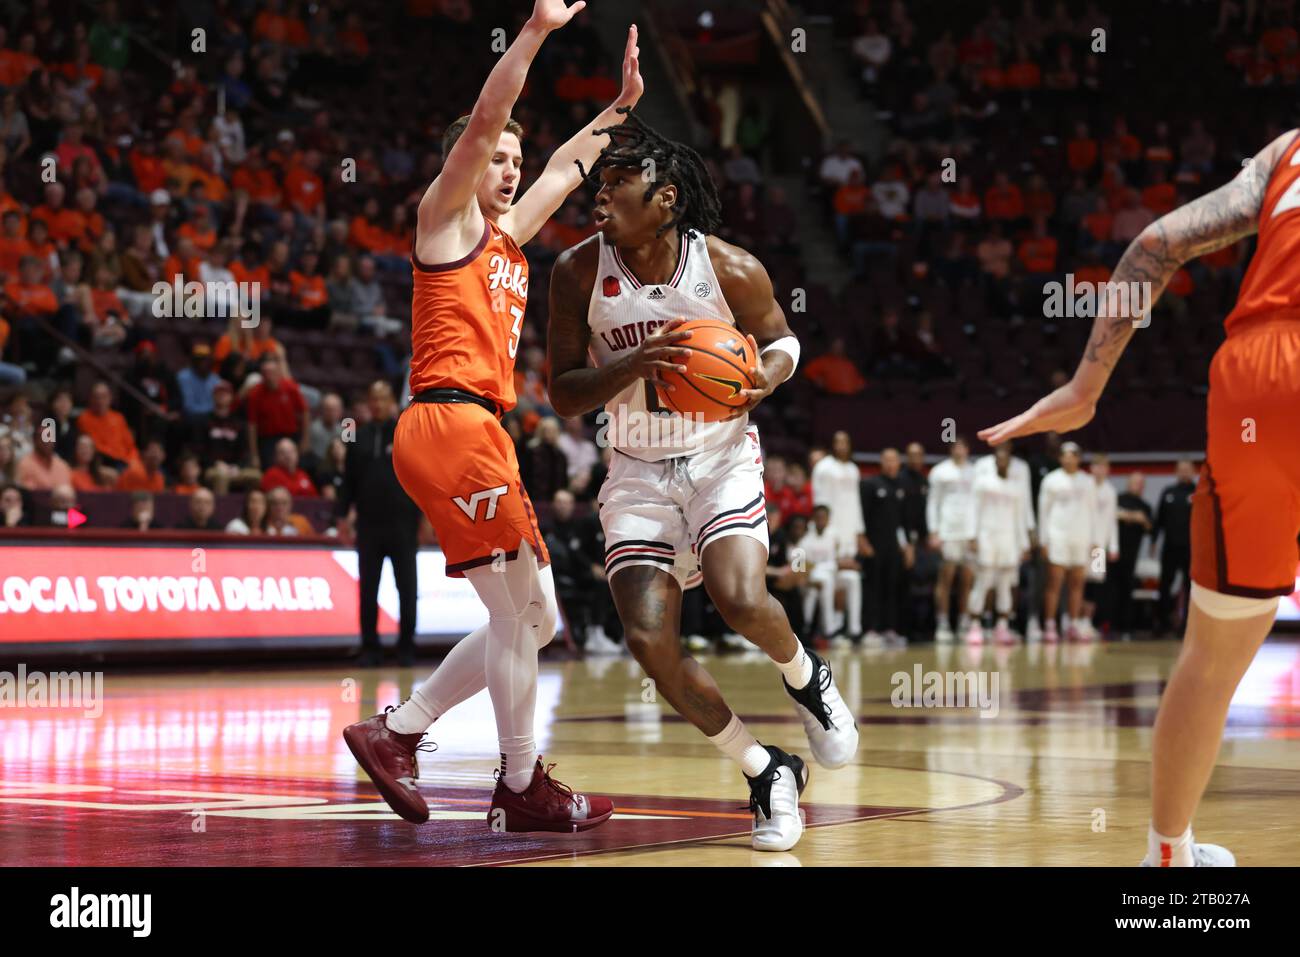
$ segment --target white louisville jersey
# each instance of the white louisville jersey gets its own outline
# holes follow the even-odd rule
[[[1023,499],[1027,530],[1031,532],[1035,530],[1036,523],[1030,470],[1028,464],[1022,459],[1012,455],[1008,467],[1008,476],[1021,490]],[[986,455],[975,461],[976,478],[986,475],[997,475],[996,456]]]
[[[591,360],[599,366],[623,357],[649,334],[673,318],[712,319],[735,325],[734,317],[723,296],[710,260],[705,236],[692,229],[682,236],[678,263],[669,283],[645,286],[628,270],[617,250],[599,233],[599,263],[588,309]],[[700,453],[738,440],[748,428],[748,415],[726,422],[701,423],[661,408],[653,385],[647,380],[639,380],[607,402],[607,437],[614,449],[647,462]]]
[[[1093,476],[1080,470],[1072,474],[1059,467],[1047,475],[1040,486],[1039,499],[1039,528],[1040,542],[1045,545],[1052,543],[1069,546],[1091,546],[1094,539],[1093,530],[1097,523],[1097,489]]]
[[[1029,547],[1028,529],[1024,514],[1027,506],[1018,481],[1009,475],[1005,479],[994,472],[984,471],[975,479],[973,493],[975,524],[978,557],[980,564],[993,567],[1007,567],[1019,564],[1020,555]]]
[[[975,479],[975,468],[969,461],[960,464],[954,459],[948,458],[936,465],[929,473],[929,496],[927,502],[927,523],[929,530],[945,542],[975,539],[973,490]]]

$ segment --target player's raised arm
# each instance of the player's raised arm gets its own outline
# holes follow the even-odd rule
[[[427,190],[419,205],[417,227],[422,234],[434,230],[448,218],[473,207],[476,189],[492,157],[527,77],[529,68],[548,33],[561,27],[585,7],[585,0],[566,5],[566,0],[536,0],[531,17],[490,73],[473,108],[468,125],[445,159],[442,170]]]
[[[629,29],[622,67],[622,87],[618,98],[590,123],[553,153],[539,178],[510,211],[499,220],[500,227],[522,245],[528,242],[563,203],[565,199],[582,181],[582,169],[589,168],[609,141],[608,135],[594,135],[596,131],[621,124],[626,114],[640,100],[644,87],[639,71],[639,48],[637,44],[637,28],[634,23]]]
[[[726,419],[734,419],[746,414],[793,374],[799,354],[799,345],[775,297],[770,277],[756,257],[742,249],[711,236],[708,240],[709,253],[725,299],[732,311],[739,329],[746,334],[755,353],[762,357],[752,372],[756,388],[741,390],[747,401]]]
[[[675,331],[684,319],[673,319],[644,338],[638,347],[620,359],[597,367],[588,365],[590,334],[587,312],[595,271],[597,240],[593,238],[563,252],[554,264],[550,288],[548,333],[549,397],[553,409],[562,417],[581,415],[601,407],[624,389],[643,378],[653,379],[670,389],[662,380],[662,372],[667,370],[686,371],[676,360],[683,361],[690,356],[688,350],[672,346],[690,333]]]
[[[1274,167],[1297,131],[1292,131],[1276,139],[1252,159],[1231,182],[1163,216],[1145,228],[1128,247],[1109,281],[1110,288],[1131,289],[1130,283],[1149,284],[1148,310],[1152,308],[1172,277],[1186,262],[1224,247],[1256,232],[1263,198]],[[1040,400],[1022,414],[978,433],[981,439],[995,445],[1018,436],[1047,431],[1065,432],[1080,428],[1093,418],[1097,401],[1137,325],[1149,318],[1132,310],[1113,310],[1113,297],[1098,294],[1097,313],[1086,349],[1071,381]],[[1131,297],[1119,297],[1133,305]]]

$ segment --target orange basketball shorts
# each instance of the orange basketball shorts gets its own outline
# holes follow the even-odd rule
[[[1270,319],[1234,330],[1217,352],[1211,366],[1207,408],[1208,454],[1192,504],[1192,579],[1206,589],[1240,597],[1261,598],[1288,595],[1295,590],[1300,534],[1300,319]]]
[[[464,577],[464,571],[502,559],[514,560],[522,540],[529,542],[541,566],[549,561],[531,502],[523,486],[513,442],[491,411],[471,403],[413,403],[401,413],[394,435],[393,462],[397,478],[409,496],[421,507],[437,534],[451,577]]]

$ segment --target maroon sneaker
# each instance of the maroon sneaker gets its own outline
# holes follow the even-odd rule
[[[433,751],[437,747],[431,742],[423,742],[424,734],[398,734],[387,727],[385,715],[395,709],[390,705],[385,712],[349,726],[343,730],[343,738],[360,766],[364,769],[391,809],[406,821],[417,824],[426,822],[429,817],[428,805],[414,784],[418,777],[417,751]]]
[[[539,756],[529,788],[518,794],[505,785],[504,776],[499,770],[495,772],[497,784],[487,818],[489,826],[495,831],[523,832],[540,831],[573,833],[593,828],[609,819],[613,812],[613,802],[604,797],[576,794],[568,787],[550,777],[554,762],[544,768]]]

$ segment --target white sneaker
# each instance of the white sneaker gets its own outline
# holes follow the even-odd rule
[[[829,644],[832,649],[841,650],[852,648],[853,644],[852,640],[846,635],[841,633],[836,635],[830,639]]]
[[[711,650],[712,644],[708,639],[701,635],[697,634],[692,634],[685,637],[684,641],[688,650],[693,651],[706,651]]]
[[[949,625],[945,622],[938,627],[935,634],[935,639],[936,643],[941,643],[946,644],[954,641],[955,636]]]
[[[873,630],[869,630],[864,636],[861,643],[861,647],[866,648],[883,648],[885,643],[881,634]]]
[[[978,620],[974,620],[970,625],[964,637],[965,643],[969,645],[978,645],[983,643],[984,639],[984,630],[981,624]]]
[[[621,656],[624,652],[624,646],[611,640],[602,628],[595,627],[588,630],[586,642],[583,646],[583,654],[597,656]]]
[[[1228,849],[1221,846],[1212,844],[1193,843],[1193,852],[1194,867],[1237,867],[1235,857]],[[1156,866],[1144,858],[1140,866],[1145,867],[1152,867]]]
[[[1100,636],[1090,620],[1081,617],[1077,624],[1078,640],[1086,642],[1097,640]]]
[[[736,633],[725,633],[722,637],[723,646],[729,649],[740,651],[747,650],[754,647],[748,640],[741,635]]]
[[[1027,623],[1026,638],[1027,642],[1037,642],[1042,641],[1044,636],[1042,628],[1037,617],[1031,617]]]
[[[812,678],[806,687],[796,690],[783,680],[785,689],[794,702],[796,710],[803,723],[814,759],[824,768],[833,769],[844,767],[854,756],[859,744],[859,735],[855,720],[837,689],[829,665],[811,649],[807,653],[813,664]]]
[[[787,851],[799,841],[804,828],[804,813],[797,803],[809,777],[807,765],[797,755],[790,755],[773,746],[765,746],[772,758],[768,768],[756,778],[746,777],[751,793],[749,809],[753,815],[752,848],[761,851]]]

